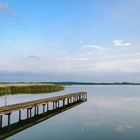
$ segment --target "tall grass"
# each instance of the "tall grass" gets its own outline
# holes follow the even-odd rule
[[[51,84],[53,85],[45,84],[40,85],[36,84],[32,84],[34,85],[16,85],[18,86],[14,85],[15,86],[11,85],[13,86],[7,85],[9,86],[4,86],[0,87],[0,96],[3,95],[8,94],[12,94],[27,93],[47,93],[52,92],[59,91],[64,89],[64,87],[60,85],[55,85]]]

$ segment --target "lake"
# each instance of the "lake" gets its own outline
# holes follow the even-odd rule
[[[6,139],[11,140],[47,140],[45,139],[52,140],[56,140],[60,139],[67,140],[109,140],[140,140],[140,132],[139,134],[140,126],[140,86],[116,86],[118,85],[112,86],[92,86],[88,85],[84,86],[78,85],[76,86],[66,86],[64,91],[57,92],[48,94],[42,94],[24,95],[26,94],[18,95],[12,95],[7,97],[7,104],[11,104],[44,98],[76,92],[83,91],[87,92],[88,96],[88,100],[87,101],[53,117],[29,128],[12,136]],[[1,106],[5,104],[5,95],[0,98],[0,104]],[[12,114],[13,122],[18,119],[17,118],[16,114]]]

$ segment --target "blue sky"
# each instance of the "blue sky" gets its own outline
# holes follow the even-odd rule
[[[140,1],[138,0],[82,0],[15,0],[0,0],[0,81],[74,81],[97,82],[108,82],[121,81],[140,82],[140,77],[139,79],[140,71],[140,31],[139,27],[140,23]]]

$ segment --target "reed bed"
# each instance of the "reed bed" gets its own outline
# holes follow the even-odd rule
[[[8,95],[13,94],[29,93],[33,93],[31,94],[38,93],[47,93],[63,90],[64,88],[64,87],[60,85],[50,84],[3,84],[5,85],[0,85],[0,97],[1,95],[10,94]]]

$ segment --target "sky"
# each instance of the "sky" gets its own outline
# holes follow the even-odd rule
[[[140,82],[140,31],[139,27],[140,23],[140,0],[58,0],[0,0],[0,82],[6,82],[19,81],[24,82],[37,81],[59,81],[92,82]]]

